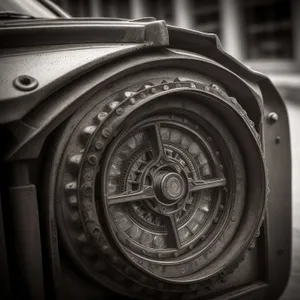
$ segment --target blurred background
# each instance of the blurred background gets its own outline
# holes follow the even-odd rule
[[[300,0],[156,0],[54,0],[73,16],[82,17],[105,17],[138,18],[149,16],[153,16],[159,19],[164,19],[170,24],[180,26],[211,33],[216,33],[219,37],[224,49],[233,56],[252,68],[267,74],[273,81],[284,98],[288,111],[290,120],[292,151],[293,171],[293,259],[291,277],[289,284],[281,300],[300,300],[300,135],[298,131],[300,125]]]

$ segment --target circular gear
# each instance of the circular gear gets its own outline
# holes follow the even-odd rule
[[[212,280],[223,277],[234,270],[255,237],[261,224],[265,206],[266,190],[266,177],[259,137],[246,113],[234,98],[230,98],[221,90],[204,83],[189,80],[161,81],[154,79],[149,83],[134,86],[111,95],[79,111],[67,123],[58,139],[58,145],[54,155],[53,171],[50,176],[57,176],[51,189],[55,191],[57,222],[63,244],[79,269],[93,280],[123,294],[142,298],[165,297],[189,293],[191,297],[198,296],[193,291],[209,286]],[[248,168],[251,163],[256,169]]]

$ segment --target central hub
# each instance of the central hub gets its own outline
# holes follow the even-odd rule
[[[176,201],[180,199],[184,195],[185,189],[185,184],[183,179],[179,174],[175,173],[171,172],[173,173],[168,173],[163,176],[160,182],[160,185],[161,191],[165,198],[170,201]]]

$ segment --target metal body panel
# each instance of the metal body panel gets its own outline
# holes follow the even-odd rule
[[[96,22],[87,26],[82,22],[57,21],[56,26],[48,26],[51,35],[44,39],[40,44],[64,44],[64,49],[58,49],[54,52],[41,51],[12,54],[1,52],[0,63],[5,64],[6,68],[1,67],[2,76],[8,74],[0,87],[3,92],[0,101],[0,119],[2,124],[14,121],[8,127],[15,136],[17,142],[9,151],[6,159],[17,160],[38,157],[46,137],[80,107],[97,91],[117,79],[130,73],[153,68],[169,66],[197,71],[201,70],[200,66],[210,65],[212,69],[217,70],[220,82],[233,93],[244,93],[243,101],[248,107],[249,115],[253,115],[256,127],[263,137],[269,178],[270,193],[268,197],[269,204],[263,228],[261,247],[265,249],[264,257],[267,268],[263,284],[253,284],[233,293],[228,294],[225,299],[254,299],[277,299],[283,291],[289,276],[291,253],[291,160],[288,122],[286,109],[280,96],[270,81],[266,76],[250,70],[224,52],[216,36],[168,26],[168,32],[161,22],[151,28],[150,23],[144,24],[134,24],[119,22],[117,27],[104,21],[102,25]],[[32,92],[16,91],[12,84],[14,78],[25,73],[39,80],[39,86]],[[205,62],[205,59],[186,57],[163,50],[157,51],[152,54],[139,54],[140,50],[163,46],[190,51],[203,57],[207,57],[210,61]],[[23,30],[17,26],[2,31],[2,37],[12,33],[19,37]],[[35,27],[39,35],[45,34],[43,27],[34,22],[28,25],[29,33]],[[33,37],[28,40],[20,40],[21,46],[34,46],[40,43]],[[279,119],[274,125],[266,120],[270,112],[277,112]],[[54,40],[57,32],[70,33],[70,38]],[[104,35],[108,43],[117,42],[117,45],[95,46],[95,43],[105,43]],[[87,39],[78,35],[92,28]],[[264,103],[255,101],[257,93],[262,95]],[[263,110],[263,120],[254,117]],[[76,46],[66,47],[67,43],[85,44]],[[22,103],[23,106],[18,108],[19,114],[15,113],[14,108]],[[13,41],[8,47],[20,46]],[[122,62],[117,59],[129,55]],[[126,30],[132,30],[130,35],[125,34]],[[280,176],[275,172],[280,169]],[[109,37],[110,31],[115,33]]]

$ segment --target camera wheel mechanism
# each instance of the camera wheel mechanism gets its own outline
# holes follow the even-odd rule
[[[230,97],[216,84],[211,84],[198,80],[173,75],[173,70],[172,75],[161,78],[150,77],[144,81],[133,75],[125,83],[119,78],[108,91],[99,91],[62,125],[56,134],[55,141],[50,157],[51,171],[46,174],[48,189],[55,200],[55,209],[60,238],[67,253],[76,264],[78,270],[96,284],[101,284],[121,294],[143,299],[156,298],[192,298],[201,296],[204,290],[234,271],[245,257],[245,252],[254,247],[265,209],[267,186],[265,165],[259,137],[253,123],[235,98]]]

